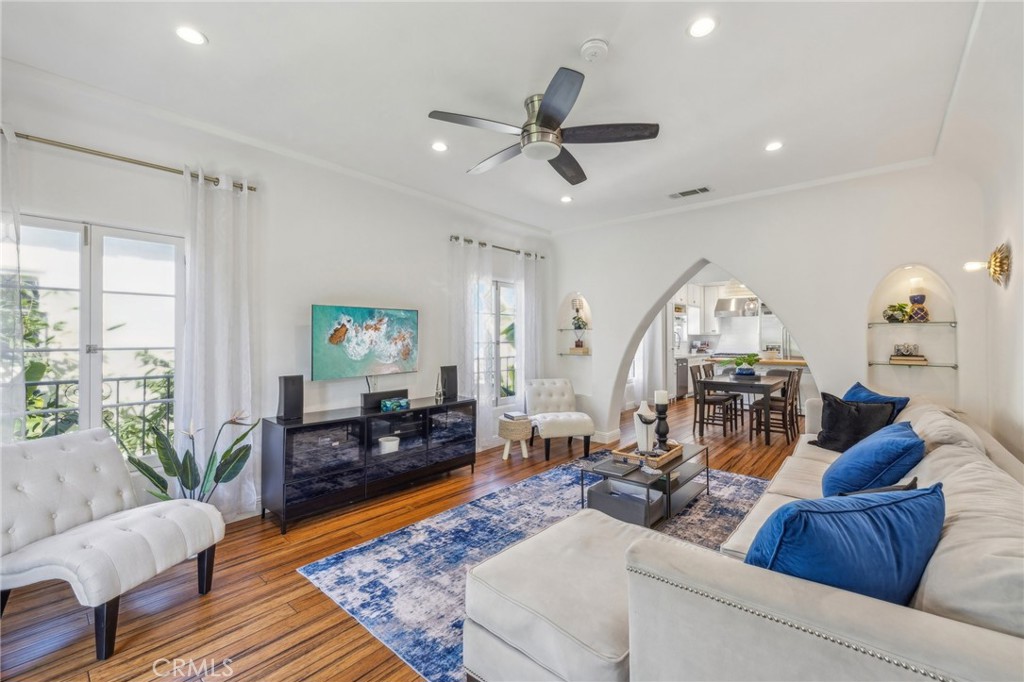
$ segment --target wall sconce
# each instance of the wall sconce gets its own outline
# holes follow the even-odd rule
[[[987,262],[975,261],[968,262],[963,265],[964,271],[973,272],[983,270],[987,270],[992,280],[1000,286],[1005,286],[1009,280],[1011,269],[1012,261],[1010,248],[1008,243],[1003,243],[992,252]]]

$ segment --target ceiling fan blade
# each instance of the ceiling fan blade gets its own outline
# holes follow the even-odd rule
[[[563,143],[607,143],[636,141],[656,138],[659,132],[659,124],[627,123],[621,124],[607,124],[580,126],[562,129]]]
[[[549,160],[549,164],[568,182],[572,185],[576,185],[581,183],[587,179],[586,175],[576,159],[568,150],[563,147],[559,155],[553,159]]]
[[[470,174],[479,174],[487,171],[506,161],[510,160],[521,153],[521,148],[519,143],[517,143],[483,160],[471,169],[466,172]]]
[[[522,128],[513,125],[476,117],[434,110],[429,113],[429,118],[472,127],[490,130],[496,132],[508,134],[519,135],[522,133]]]
[[[559,128],[573,106],[580,92],[584,78],[582,73],[561,66],[549,84],[542,98],[538,112],[537,121],[540,126],[552,130]]]

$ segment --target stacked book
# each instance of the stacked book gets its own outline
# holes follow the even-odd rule
[[[504,412],[504,418],[509,420],[516,421],[528,420],[529,416],[523,412],[515,411]]]
[[[927,365],[928,361],[926,357],[922,355],[891,355],[889,362],[892,365]]]

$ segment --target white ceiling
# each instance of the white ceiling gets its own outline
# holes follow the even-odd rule
[[[975,3],[241,3],[3,3],[3,57],[369,175],[551,231],[595,224],[852,173],[933,155],[975,9]],[[464,171],[516,140],[510,136],[427,119],[429,110],[441,109],[520,125],[525,117],[522,100],[543,90],[559,65],[582,71],[587,79],[565,126],[620,122],[653,122],[662,125],[658,139],[632,143],[569,146],[590,179],[571,188],[546,163],[519,157],[487,173],[469,176]],[[579,45],[592,36],[606,39],[612,48],[604,61],[591,64],[579,58]],[[700,41],[685,33],[690,20],[708,13],[718,20],[718,30]],[[210,44],[194,48],[175,37],[174,28],[186,22],[207,34]],[[668,199],[672,192],[707,185],[712,192],[688,199]],[[769,155],[762,148],[772,138],[785,141],[783,150]],[[439,155],[429,145],[443,139],[451,150]],[[559,203],[565,193],[575,197],[570,205]]]

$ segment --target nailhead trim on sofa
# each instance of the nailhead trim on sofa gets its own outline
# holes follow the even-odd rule
[[[631,567],[627,567],[627,571],[643,577],[650,578],[677,588],[739,610],[814,636],[845,647],[939,682],[954,682],[953,679],[923,668],[833,636],[804,626],[771,614],[756,610],[710,593],[687,586],[654,574]]]

